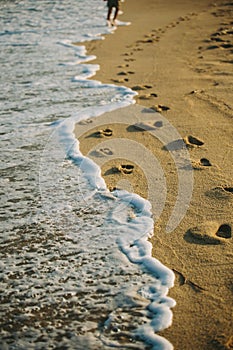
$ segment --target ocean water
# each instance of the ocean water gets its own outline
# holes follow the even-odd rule
[[[86,55],[85,47],[81,43],[87,40],[103,40],[103,35],[114,35],[115,28],[106,27],[106,3],[102,1],[68,0],[35,0],[13,1],[1,0],[0,5],[1,12],[0,31],[1,90],[0,103],[1,170],[0,283],[1,288],[0,327],[0,349],[85,349],[92,350],[117,348],[122,349],[172,349],[171,343],[156,333],[172,324],[172,308],[176,302],[167,295],[174,282],[174,274],[156,259],[151,257],[152,246],[147,239],[154,233],[150,202],[124,191],[108,192],[98,166],[79,152],[78,143],[73,134],[73,127],[76,122],[88,122],[89,118],[97,118],[106,111],[114,110],[133,103],[134,92],[127,88],[104,84],[90,79],[100,67],[90,62],[94,57]]]

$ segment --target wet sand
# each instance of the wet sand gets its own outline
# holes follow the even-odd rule
[[[87,43],[88,54],[94,54],[98,58],[92,62],[100,64],[100,69],[94,78],[104,83],[112,83],[129,87],[138,93],[136,103],[143,108],[151,108],[154,113],[144,118],[147,125],[153,114],[155,130],[163,127],[159,115],[163,117],[176,129],[188,150],[194,179],[191,202],[183,219],[171,233],[166,232],[166,227],[177,198],[179,180],[176,165],[169,151],[168,144],[164,144],[148,130],[135,128],[135,123],[125,117],[125,122],[116,123],[115,113],[108,113],[108,123],[91,127],[79,137],[81,151],[87,155],[94,147],[98,147],[105,159],[101,166],[103,176],[110,190],[121,187],[137,193],[145,198],[149,197],[148,180],[144,170],[146,166],[134,160],[127,149],[125,156],[115,156],[111,148],[103,146],[103,142],[119,138],[133,141],[145,147],[151,155],[151,164],[154,156],[159,161],[165,175],[167,192],[166,202],[160,217],[156,213],[156,194],[151,198],[155,220],[155,231],[152,239],[154,256],[175,272],[176,280],[175,285],[168,294],[175,299],[177,304],[173,311],[173,325],[160,333],[173,344],[175,349],[184,350],[197,349],[204,350],[233,349],[233,291],[232,284],[233,266],[232,237],[233,171],[232,166],[233,106],[232,102],[233,74],[233,3],[225,1],[166,1],[146,0],[142,2],[128,0],[121,5],[123,13],[118,20],[133,22],[130,26],[118,27],[114,34],[106,36],[104,41]],[[78,124],[75,133],[80,136]]]

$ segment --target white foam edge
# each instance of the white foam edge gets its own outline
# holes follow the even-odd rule
[[[81,64],[82,69],[82,73],[81,74],[76,76],[73,78],[72,79],[73,82],[79,82],[81,80],[85,80],[89,78],[93,77],[100,68],[101,67],[97,64]]]
[[[64,148],[67,156],[74,164],[80,167],[91,186],[95,189],[99,191],[107,191],[107,188],[105,182],[101,176],[101,171],[100,167],[89,158],[84,156],[81,152],[79,148],[79,142],[76,138],[73,131],[74,131],[75,124],[83,120],[97,117],[106,112],[109,112],[116,109],[127,106],[131,103],[134,103],[134,101],[129,99],[125,101],[112,103],[107,105],[95,107],[89,107],[84,109],[80,112],[71,117],[60,122],[59,124],[55,123],[51,123],[51,126],[56,126],[59,137],[60,142]]]
[[[87,55],[87,51],[85,46],[84,45],[80,45],[78,44],[79,42],[76,44],[73,42],[69,40],[64,40],[56,42],[60,45],[71,48],[75,51],[75,55],[77,58],[75,61],[62,64],[61,62],[60,65],[76,65],[82,63],[89,62],[96,59],[96,56],[94,55]]]
[[[155,333],[154,328],[147,324],[143,326],[142,326],[138,329],[136,333],[141,339],[145,340],[147,344],[151,344],[152,346],[152,350],[173,350],[173,345],[165,338]],[[169,326],[165,327],[166,328]]]
[[[132,97],[137,94],[130,89],[125,87],[118,87],[128,95],[128,99],[120,102],[116,102],[102,106],[86,108],[72,117],[64,121],[58,125],[60,140],[64,147],[67,155],[75,165],[79,166],[95,192],[101,193],[107,197],[111,194],[122,201],[128,202],[130,197],[130,204],[135,207],[136,215],[134,224],[138,225],[140,220],[144,227],[142,237],[132,242],[127,236],[118,238],[117,241],[119,248],[128,258],[132,263],[141,264],[153,275],[160,280],[163,286],[162,290],[162,294],[159,299],[160,305],[151,298],[151,302],[149,305],[150,311],[155,315],[150,323],[141,327],[137,331],[139,336],[147,342],[153,344],[153,350],[162,349],[168,350],[173,349],[172,344],[164,338],[154,333],[157,330],[161,330],[170,326],[172,322],[172,313],[170,308],[175,306],[175,302],[173,299],[166,297],[169,289],[174,286],[175,277],[173,271],[166,267],[158,260],[152,256],[152,245],[148,240],[153,234],[154,223],[152,219],[151,204],[146,200],[135,194],[130,193],[126,191],[118,191],[114,194],[110,193],[102,176],[100,167],[90,159],[84,156],[81,152],[79,146],[79,142],[76,138],[74,132],[75,124],[83,120],[97,117],[103,114],[129,105],[135,103]],[[99,66],[94,64],[92,68],[88,67],[87,71],[81,78],[82,82],[87,82],[89,87],[98,86],[117,86],[94,81],[88,81],[87,79],[94,75]],[[85,56],[85,48],[79,48],[81,56]],[[80,81],[77,76],[74,81]],[[76,45],[71,44],[71,46],[76,48]]]
[[[97,117],[106,112],[109,112],[126,106],[133,102],[133,100],[129,101],[117,102],[102,106],[86,108],[72,117],[64,121],[58,126],[59,138],[69,159],[83,171],[85,176],[95,191],[99,191],[101,193],[113,196],[124,202],[129,203],[134,207],[136,215],[135,219],[130,223],[134,226],[139,225],[140,221],[146,229],[139,240],[133,241],[127,236],[118,239],[118,244],[120,248],[128,257],[131,262],[142,264],[154,275],[160,278],[163,284],[165,284],[170,288],[174,285],[174,273],[157,260],[151,256],[152,250],[152,246],[150,242],[148,242],[148,238],[152,236],[153,232],[154,223],[152,219],[151,204],[145,199],[136,194],[133,194],[126,191],[118,191],[110,193],[102,176],[100,167],[89,158],[84,156],[79,149],[79,142],[76,138],[73,132],[76,123],[86,119]],[[137,253],[135,253],[135,247],[137,247]]]

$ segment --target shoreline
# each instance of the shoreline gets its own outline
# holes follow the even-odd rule
[[[113,35],[106,36],[104,41],[86,43],[88,54],[94,54],[98,57],[94,62],[100,64],[100,70],[96,74],[94,79],[107,83],[112,83],[126,86],[137,92],[136,103],[143,106],[156,108],[178,131],[184,140],[190,140],[190,136],[199,141],[188,145],[195,180],[192,200],[185,217],[178,227],[170,235],[164,230],[176,198],[177,182],[174,164],[155,139],[151,140],[148,136],[137,133],[135,140],[153,150],[165,169],[168,186],[168,195],[165,209],[155,224],[153,242],[153,255],[174,272],[176,276],[175,287],[169,290],[169,295],[176,300],[177,304],[173,310],[173,323],[169,328],[159,333],[173,344],[175,349],[187,350],[192,349],[231,349],[233,345],[232,322],[232,288],[231,284],[232,270],[232,231],[233,224],[231,215],[232,207],[232,172],[231,159],[232,107],[231,96],[232,84],[230,71],[232,60],[231,5],[220,3],[211,5],[210,0],[200,5],[197,1],[177,3],[147,0],[141,4],[128,0],[122,5],[124,13],[119,19],[132,22],[131,26],[118,28]],[[81,150],[84,155],[90,150],[90,139],[82,137],[80,141]],[[137,183],[143,192],[145,179],[140,181],[141,175],[130,178],[130,185]],[[132,132],[120,130],[120,137],[129,138]],[[108,187],[115,187],[114,182],[120,182],[112,173],[112,177]],[[113,119],[105,127],[117,131]],[[102,170],[106,173],[110,164],[106,168]],[[106,174],[105,179],[109,180]]]

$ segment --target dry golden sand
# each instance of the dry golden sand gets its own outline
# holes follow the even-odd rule
[[[88,53],[96,55],[101,68],[95,78],[105,83],[113,83],[130,87],[138,91],[137,103],[147,107],[152,106],[168,119],[187,143],[193,167],[194,185],[191,203],[183,220],[172,233],[166,233],[165,228],[175,202],[177,193],[177,177],[174,163],[159,141],[152,137],[147,131],[137,132],[126,120],[124,125],[119,125],[110,119],[108,124],[103,125],[102,129],[109,128],[114,132],[112,136],[97,137],[98,128],[94,128],[80,137],[81,149],[84,154],[107,138],[121,137],[125,139],[132,139],[148,148],[160,161],[166,175],[168,191],[167,200],[163,213],[155,224],[155,233],[153,239],[153,255],[174,271],[176,276],[175,287],[170,290],[169,295],[175,298],[177,305],[173,310],[173,325],[160,333],[172,342],[176,350],[204,350],[233,349],[233,268],[232,235],[233,173],[232,166],[233,106],[232,102],[233,74],[233,2],[222,1],[160,0],[127,1],[121,5],[124,13],[119,20],[132,22],[131,26],[118,28],[114,34],[107,36],[104,41],[87,43]],[[127,161],[127,153],[125,159],[115,159],[103,164],[102,173],[109,187],[130,185],[134,191],[147,198],[148,190],[143,172],[135,163]],[[134,168],[132,173],[126,174],[117,168],[122,165],[133,164]]]

